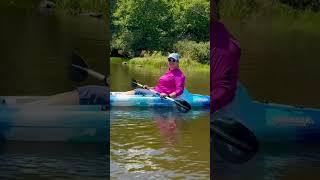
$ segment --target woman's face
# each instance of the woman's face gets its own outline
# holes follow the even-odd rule
[[[179,61],[178,61],[173,58],[168,58],[168,68],[169,66],[170,70],[177,69],[179,66]]]

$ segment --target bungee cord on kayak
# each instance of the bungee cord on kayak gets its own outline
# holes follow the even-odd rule
[[[161,97],[163,98],[173,102],[177,105],[178,110],[182,112],[189,112],[187,111],[191,110],[191,105],[186,101],[182,99],[174,99],[168,96],[163,96],[165,97]],[[154,93],[160,95],[158,92],[152,89],[149,89],[145,86],[147,85],[143,85],[139,83],[135,80],[133,78],[132,83],[132,87],[134,88],[138,86],[139,87],[149,90]]]

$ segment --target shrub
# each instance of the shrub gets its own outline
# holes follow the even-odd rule
[[[209,64],[210,60],[210,43],[208,42],[200,42],[198,43],[194,41],[184,40],[180,41],[179,41],[175,44],[174,45],[175,50],[185,58],[188,60],[194,60],[200,63],[205,64]]]

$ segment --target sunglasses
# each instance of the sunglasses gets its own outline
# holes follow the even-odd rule
[[[179,62],[179,61],[172,58],[168,58],[168,62]]]

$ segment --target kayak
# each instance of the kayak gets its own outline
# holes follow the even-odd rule
[[[166,99],[161,98],[157,95],[124,95],[123,92],[110,92],[110,105],[113,107],[176,107],[175,103]],[[210,109],[210,96],[197,94],[192,94],[185,90],[183,94],[175,99],[182,99],[186,101],[190,104],[192,108],[201,108]],[[44,96],[9,96],[5,97],[5,96],[0,97],[0,106],[5,104],[8,105],[13,105],[26,103],[31,102],[38,100],[46,99],[48,97]]]
[[[125,95],[121,92],[111,92],[110,95],[110,103],[112,107],[171,107],[176,106],[174,102],[161,98],[157,95]],[[185,90],[183,94],[176,99],[182,99],[186,101],[190,104],[192,108],[210,108],[210,96],[203,95],[197,94],[192,94]]]
[[[307,142],[320,142],[320,110],[318,109],[300,107],[285,105],[270,103],[263,103],[255,101],[251,99],[243,86],[239,84],[235,98],[232,103],[220,111],[214,114],[214,118],[230,118],[239,121],[249,128],[257,137],[260,142]]]
[[[74,142],[107,143],[108,139],[108,131],[109,117],[108,112],[102,111],[101,112],[100,107],[89,106],[78,108],[80,107],[44,107],[33,109],[22,107],[13,106],[11,107],[2,107],[0,111],[0,142],[9,140],[12,141],[42,141],[49,142],[47,141],[64,142]]]
[[[47,142],[65,142],[98,143],[107,143],[109,139],[109,129],[110,117],[116,119],[116,116],[126,114],[131,119],[137,119],[150,118],[158,116],[175,117],[175,116],[191,118],[195,118],[204,113],[209,113],[209,96],[205,96],[193,94],[189,94],[183,97],[195,108],[187,113],[176,114],[180,112],[174,107],[175,105],[171,101],[165,100],[155,96],[122,95],[118,92],[112,92],[110,98],[111,102],[111,106],[115,107],[119,106],[118,108],[114,108],[110,111],[106,111],[102,105],[59,105],[29,106],[25,104],[40,100],[44,100],[48,96],[0,96],[0,142],[11,141],[24,141]],[[205,107],[199,109],[196,107]]]
[[[93,105],[85,105],[55,106],[45,106],[29,107],[24,105],[24,102],[30,102],[30,100],[42,99],[45,97],[7,97],[7,103],[18,102],[15,104],[6,104],[0,105],[0,144],[9,141],[22,141],[45,142],[64,142],[87,143],[93,143],[106,144],[110,138],[108,136],[109,132],[109,111],[102,111],[101,106]],[[0,97],[0,104],[4,99]]]

